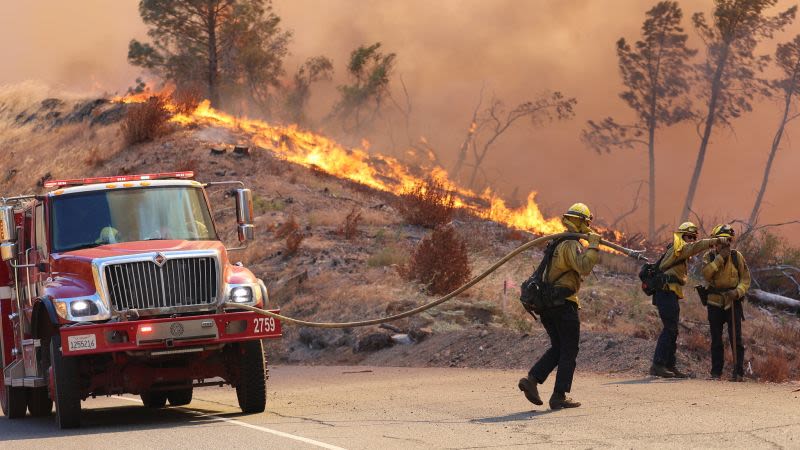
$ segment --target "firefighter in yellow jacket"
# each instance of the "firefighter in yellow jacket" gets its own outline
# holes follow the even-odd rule
[[[658,309],[659,316],[663,324],[663,328],[657,342],[650,371],[651,375],[667,378],[677,377],[682,379],[687,376],[676,367],[676,345],[677,341],[680,310],[679,300],[684,298],[683,287],[688,280],[688,260],[693,256],[701,253],[714,245],[725,244],[730,240],[726,237],[717,237],[697,241],[698,232],[696,226],[690,222],[685,222],[679,226],[673,235],[673,241],[665,253],[658,268],[666,277],[666,287],[653,295],[653,303]]]
[[[565,395],[571,390],[580,338],[579,301],[577,295],[584,277],[591,273],[592,269],[599,259],[599,249],[600,236],[592,231],[589,226],[593,217],[588,207],[581,203],[576,203],[563,215],[562,222],[569,232],[588,233],[588,248],[584,249],[578,240],[566,240],[558,244],[544,279],[553,285],[555,291],[562,295],[560,305],[549,308],[541,313],[540,319],[551,341],[551,346],[530,370],[527,377],[520,380],[518,386],[524,393],[527,399],[537,405],[543,404],[538,392],[537,384],[542,384],[557,366],[556,380],[553,393],[549,401],[550,409],[573,408],[581,405]]]
[[[711,336],[711,357],[712,361],[711,374],[712,379],[720,379],[724,364],[724,349],[722,335],[724,324],[728,323],[728,334],[732,350],[735,346],[734,366],[730,381],[743,381],[743,364],[744,350],[741,327],[743,317],[742,300],[749,288],[751,281],[750,273],[743,255],[728,244],[705,254],[702,274],[708,285],[705,289]],[[723,224],[716,226],[712,232],[714,237],[726,237],[733,240],[735,232],[729,224]]]

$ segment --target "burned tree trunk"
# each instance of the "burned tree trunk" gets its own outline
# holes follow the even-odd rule
[[[800,311],[800,300],[796,300],[791,298],[763,291],[758,289],[751,289],[747,295],[749,299],[752,303],[760,304],[768,306],[773,306],[794,311]]]

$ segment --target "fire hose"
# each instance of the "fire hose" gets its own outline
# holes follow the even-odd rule
[[[448,301],[475,285],[519,254],[537,245],[555,239],[573,237],[587,239],[587,234],[565,232],[541,237],[526,242],[509,253],[480,274],[473,278],[465,284],[444,296],[420,306],[404,312],[385,317],[361,321],[345,322],[312,322],[289,317],[270,311],[252,306],[228,302],[223,304],[224,308],[252,311],[262,315],[278,319],[284,322],[307,327],[326,328],[349,328],[376,325],[393,321],[415,315]],[[629,249],[601,239],[600,244],[607,247],[639,260],[645,260],[641,251]]]

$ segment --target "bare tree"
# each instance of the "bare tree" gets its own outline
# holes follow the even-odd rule
[[[582,132],[582,140],[599,152],[609,152],[615,148],[647,147],[649,160],[649,197],[648,236],[651,240],[655,238],[656,184],[655,141],[657,128],[673,125],[692,117],[691,106],[688,96],[690,86],[688,81],[691,68],[689,61],[697,52],[686,46],[687,36],[680,24],[683,14],[676,1],[662,1],[648,11],[642,29],[643,39],[631,46],[623,37],[617,41],[617,55],[625,89],[620,96],[636,114],[636,121],[630,124],[621,124],[609,117],[600,122],[588,121],[588,128]]]
[[[457,159],[451,171],[453,178],[457,177],[461,170],[468,156],[468,151],[473,141],[478,130],[478,117],[483,101],[483,96],[485,88],[485,81],[481,87],[477,103],[473,111],[469,126],[464,141],[459,150]]]
[[[697,159],[681,215],[681,220],[687,220],[692,207],[712,131],[716,124],[730,127],[732,120],[752,110],[752,102],[756,97],[770,94],[768,84],[758,76],[768,64],[770,57],[766,55],[756,55],[755,51],[761,41],[772,38],[774,33],[781,30],[793,21],[798,7],[793,6],[774,16],[766,16],[766,10],[776,5],[778,0],[715,0],[713,23],[708,23],[703,13],[694,13],[693,23],[707,50],[706,61],[698,66],[700,95],[708,101],[703,122],[699,125],[703,127]]]
[[[797,112],[797,106],[793,103],[800,94],[800,35],[797,35],[792,41],[778,45],[775,57],[778,66],[784,75],[774,83],[775,87],[783,92],[784,107],[782,116],[777,130],[773,140],[760,188],[749,219],[749,227],[754,227],[757,222],[772,166],[787,124],[792,120],[800,116],[800,112]],[[794,104],[794,113],[791,112]]]
[[[569,119],[574,116],[574,107],[577,102],[575,98],[565,98],[560,92],[546,93],[536,100],[520,103],[511,110],[507,110],[499,99],[493,99],[491,103],[474,124],[477,130],[468,145],[473,149],[472,171],[468,186],[474,189],[477,176],[482,169],[482,165],[489,151],[496,142],[514,123],[523,118],[529,118],[534,124],[546,121]],[[479,147],[478,138],[485,133],[485,139]]]

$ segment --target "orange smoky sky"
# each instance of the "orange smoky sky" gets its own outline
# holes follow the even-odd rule
[[[621,121],[631,120],[632,114],[618,97],[621,87],[614,45],[618,37],[637,40],[645,12],[657,2],[653,0],[441,0],[367,1],[354,0],[274,0],[274,8],[294,35],[286,65],[289,74],[308,57],[322,54],[333,58],[336,71],[333,81],[315,86],[311,112],[319,119],[335,100],[335,86],[345,81],[344,66],[350,51],[358,45],[380,41],[386,50],[398,53],[396,75],[403,76],[413,104],[411,120],[413,133],[427,138],[447,164],[451,164],[469,123],[481,86],[485,84],[485,101],[494,95],[511,106],[550,89],[578,99],[575,119],[536,127],[522,121],[500,139],[489,158],[488,175],[495,190],[508,195],[514,190],[539,192],[538,201],[553,215],[575,201],[586,201],[600,217],[609,220],[631,208],[638,183],[647,178],[647,160],[644,150],[623,150],[600,156],[583,145],[578,137],[587,120],[613,116]],[[138,16],[136,0],[97,0],[45,1],[7,2],[0,20],[0,84],[39,80],[63,89],[97,93],[123,91],[142,71],[126,63],[127,44],[131,38],[146,39],[146,29]],[[755,104],[755,111],[735,121],[733,130],[717,128],[711,142],[694,207],[706,220],[747,218],[752,207],[780,113],[779,101],[765,100]],[[678,218],[700,142],[693,124],[685,124],[659,133],[657,147],[658,222],[673,227]],[[800,119],[789,126],[774,167],[763,207],[762,222],[781,222],[800,219],[800,207],[795,197],[798,183]],[[690,24],[690,16],[699,10],[709,14],[713,2],[706,0],[680,1],[691,47],[701,46]],[[777,42],[786,41],[800,32],[800,19],[762,48],[763,53],[773,53]],[[381,123],[373,134],[372,150],[386,153],[399,152],[381,132]],[[629,229],[642,230],[646,214],[646,196],[643,188],[640,209],[626,222]],[[800,225],[783,229],[797,243]],[[794,4],[782,0],[772,13]],[[394,83],[394,96],[403,97],[398,84]]]

